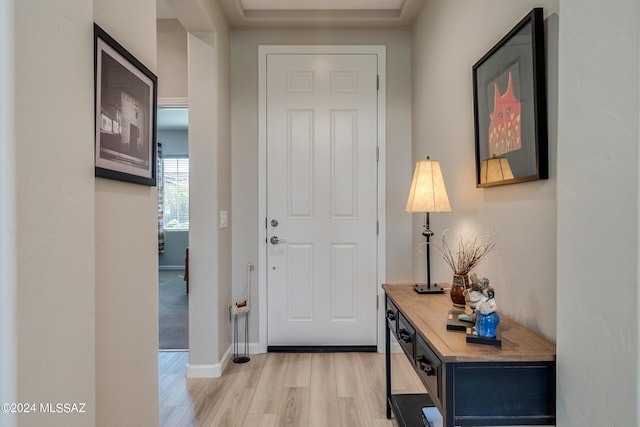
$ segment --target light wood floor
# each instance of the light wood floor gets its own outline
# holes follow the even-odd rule
[[[245,364],[230,363],[220,378],[210,379],[185,379],[185,368],[188,358],[188,352],[159,352],[160,427],[215,426],[279,427],[284,426],[309,427],[397,427],[395,420],[386,420],[384,355],[376,353],[314,353],[292,354],[274,353],[251,355],[251,361]],[[403,354],[394,354],[392,361],[393,385],[394,393],[422,393],[424,389]]]

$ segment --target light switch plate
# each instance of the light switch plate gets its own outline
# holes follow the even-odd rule
[[[226,210],[222,210],[219,212],[220,216],[220,228],[223,229],[228,227],[228,211]]]

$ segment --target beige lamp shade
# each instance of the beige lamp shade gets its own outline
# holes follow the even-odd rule
[[[417,162],[405,211],[408,212],[451,212],[451,209],[445,185],[440,166],[439,161],[426,159],[422,161]]]
[[[507,180],[514,179],[514,177],[507,158],[505,157],[492,157],[492,158],[483,160],[481,166],[481,172],[480,183],[485,184]]]

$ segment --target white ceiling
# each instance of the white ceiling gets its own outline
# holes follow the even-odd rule
[[[426,0],[208,0],[217,2],[230,25],[237,28],[246,27],[280,28],[287,27],[391,27],[411,25]],[[157,0],[157,19],[163,19],[177,18],[167,0]]]

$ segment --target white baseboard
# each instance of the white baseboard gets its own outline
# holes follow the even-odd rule
[[[220,364],[208,365],[196,365],[187,363],[186,368],[186,378],[220,378],[222,370]]]
[[[266,353],[266,349],[262,351],[260,344],[254,342],[250,342],[248,346],[248,354],[259,354]],[[244,350],[244,343],[240,341],[238,348],[238,350],[239,354],[243,354]],[[233,343],[230,350],[231,354],[233,353]]]
[[[174,270],[184,270],[186,266],[182,265],[159,265],[159,270],[163,271]]]
[[[261,348],[259,344],[260,343],[249,343],[249,353],[252,354],[259,354],[264,353]]]
[[[186,378],[217,378],[221,377],[223,372],[230,360],[231,354],[231,347],[229,347],[224,354],[220,362],[215,364],[209,365],[199,365],[195,364],[187,363],[186,368]]]

